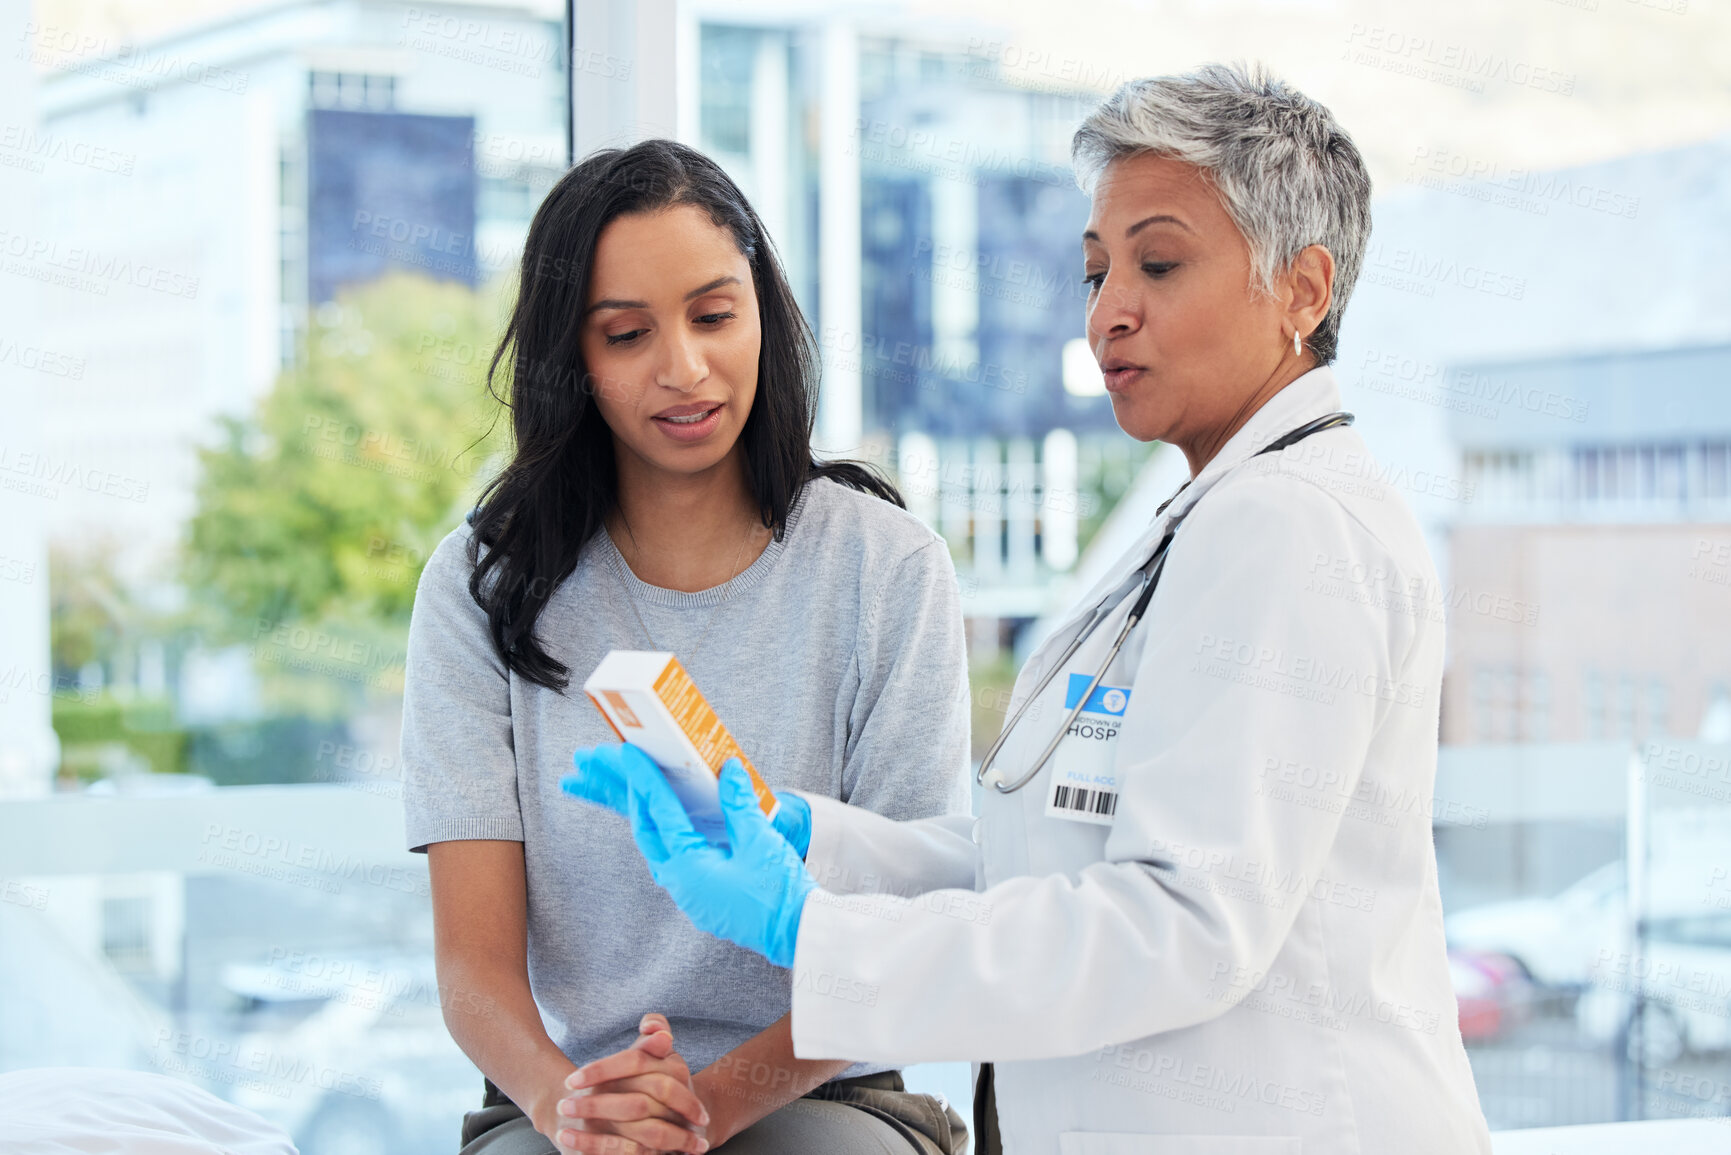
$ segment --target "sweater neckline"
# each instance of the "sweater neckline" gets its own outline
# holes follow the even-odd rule
[[[774,537],[754,561],[730,581],[699,591],[680,591],[654,585],[639,578],[630,568],[605,528],[597,531],[601,542],[602,560],[617,575],[631,597],[641,602],[673,609],[711,608],[734,596],[746,593],[764,581],[789,543],[805,504],[806,495],[812,483],[808,481],[801,489],[789,510],[783,532],[778,538]]]

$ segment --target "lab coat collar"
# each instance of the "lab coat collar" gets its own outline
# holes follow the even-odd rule
[[[1070,640],[1081,623],[1089,619],[1100,601],[1120,586],[1147,561],[1157,541],[1174,518],[1186,512],[1229,470],[1249,459],[1269,443],[1309,421],[1340,409],[1340,392],[1332,371],[1323,365],[1294,379],[1267,401],[1151,523],[1134,544],[1056,626],[1031,656],[1038,658]],[[1177,452],[1176,446],[1161,451]]]
[[[1310,421],[1340,409],[1340,392],[1335,378],[1328,366],[1319,366],[1288,383],[1251,416],[1244,426],[1226,442],[1167,511],[1168,515],[1176,515],[1195,503],[1225,473],[1246,461],[1275,440]]]

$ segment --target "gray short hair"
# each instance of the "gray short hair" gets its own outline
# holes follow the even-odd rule
[[[1220,194],[1224,207],[1249,244],[1253,288],[1272,293],[1275,273],[1285,270],[1308,244],[1321,244],[1335,257],[1335,272],[1330,310],[1307,342],[1319,365],[1335,360],[1340,319],[1362,266],[1370,228],[1370,176],[1358,149],[1326,108],[1264,70],[1214,64],[1187,75],[1134,80],[1123,85],[1085,119],[1073,138],[1072,157],[1079,185],[1089,193],[1103,170],[1116,159],[1146,153],[1172,157],[1201,169]]]

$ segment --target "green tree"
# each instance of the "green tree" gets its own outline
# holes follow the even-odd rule
[[[201,630],[211,642],[252,644],[273,704],[327,714],[354,700],[356,688],[400,690],[402,648],[418,575],[431,549],[457,522],[503,459],[509,426],[485,388],[485,370],[501,325],[496,296],[453,284],[396,274],[341,294],[337,301],[318,308],[298,364],[285,371],[250,419],[223,419],[221,444],[201,451],[198,509],[189,526],[181,576],[202,612]]]
[[[61,776],[94,779],[125,763],[142,763],[160,774],[184,770],[187,733],[176,726],[171,699],[159,691],[146,697],[135,682],[143,646],[172,647],[182,616],[151,596],[149,584],[124,576],[115,560],[119,551],[112,539],[84,539],[76,544],[56,543],[50,549],[51,642],[54,666],[52,724],[61,741]],[[95,667],[97,690],[84,683],[84,673]]]
[[[99,542],[82,548],[53,544],[50,553],[51,646],[56,685],[73,685],[79,672],[90,664],[103,662],[120,649],[134,628],[139,615],[131,590],[114,574],[112,542]]]

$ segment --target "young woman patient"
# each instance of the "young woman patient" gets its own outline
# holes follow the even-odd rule
[[[969,735],[964,647],[956,583],[944,542],[903,509],[895,489],[859,465],[813,462],[811,447],[817,352],[758,217],[721,168],[689,147],[653,141],[589,156],[553,188],[528,230],[517,303],[491,369],[507,381],[516,452],[469,518],[436,549],[420,578],[408,645],[402,741],[408,843],[429,855],[439,982],[451,1034],[489,1080],[483,1107],[465,1118],[463,1155],[660,1151],[944,1153],[964,1139],[962,1121],[879,1065],[796,1061],[788,1032],[789,972],[694,929],[650,879],[623,819],[560,794],[574,751],[614,739],[579,685],[611,649],[674,651],[771,787],[825,794],[902,820],[966,810]],[[606,1082],[585,1086],[576,1068],[609,1056]]]

